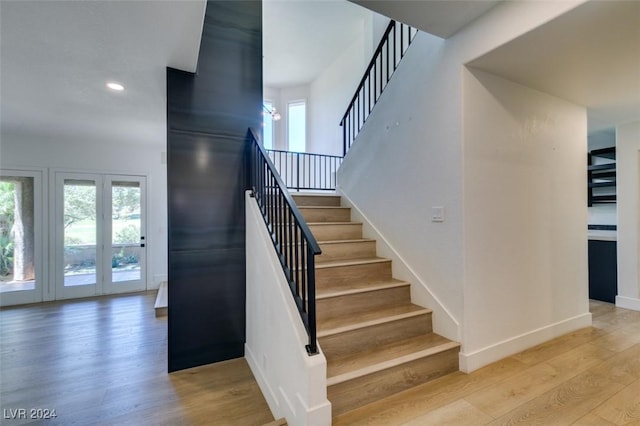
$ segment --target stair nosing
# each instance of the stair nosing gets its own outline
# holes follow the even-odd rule
[[[410,362],[446,351],[460,346],[461,345],[457,342],[450,341],[439,345],[381,362],[375,364],[327,378],[327,387],[338,384],[361,377],[391,368]]]
[[[320,338],[326,337],[377,325],[423,315],[432,314],[431,310],[426,308],[420,307],[421,308],[414,311],[391,315],[362,322],[358,322],[347,325],[326,330],[317,330],[317,337]]]
[[[327,299],[354,294],[358,294],[381,290],[397,288],[401,287],[410,286],[410,283],[403,281],[399,281],[395,282],[389,281],[390,282],[376,283],[372,284],[367,287],[353,288],[345,290],[340,290],[332,291],[325,293],[319,292],[317,291],[316,296],[316,300],[322,300]]]
[[[342,221],[344,222],[307,222],[308,227],[309,226],[330,225],[362,225],[362,222]]]
[[[350,209],[349,207],[335,206],[298,206],[298,209],[342,209],[346,210]]]
[[[330,240],[318,241],[319,245],[326,244],[331,244],[350,243],[355,243],[372,242],[376,242],[376,240],[374,239],[366,238],[362,238],[360,239],[356,239],[334,240]]]
[[[359,258],[340,260],[334,260],[323,262],[319,262],[315,264],[316,269],[326,269],[342,267],[347,266],[366,265],[380,263],[389,263],[393,260],[386,258],[382,258],[376,257],[374,258]]]

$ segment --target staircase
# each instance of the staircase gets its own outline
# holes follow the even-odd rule
[[[362,223],[351,222],[351,209],[340,206],[340,197],[335,195],[293,194],[293,198],[321,247],[322,253],[316,259],[316,299],[318,340],[327,360],[327,395],[332,404],[332,416],[335,417],[375,401],[458,370],[459,344],[432,332],[431,311],[411,303],[410,284],[392,278],[391,260],[377,257],[375,240],[362,238]]]

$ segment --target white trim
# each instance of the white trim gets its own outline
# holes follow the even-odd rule
[[[461,329],[458,321],[449,310],[431,290],[428,285],[424,282],[407,262],[396,250],[380,231],[345,193],[338,185],[336,191],[342,198],[343,205],[352,209],[352,220],[363,222],[363,233],[365,237],[376,239],[378,255],[392,260],[393,277],[411,283],[411,298],[413,303],[423,306],[433,310],[432,322],[434,332],[457,342],[461,342]]]
[[[623,296],[617,295],[615,301],[616,306],[620,308],[628,309],[638,311],[640,311],[640,299]]]
[[[460,370],[467,373],[471,372],[489,364],[507,357],[567,333],[583,328],[591,326],[592,322],[592,317],[591,313],[586,313],[543,327],[522,334],[502,341],[473,352],[469,353],[460,352],[459,357]]]

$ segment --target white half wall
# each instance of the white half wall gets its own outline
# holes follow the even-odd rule
[[[615,300],[617,306],[629,309],[640,310],[640,121],[618,126],[616,134],[617,202],[618,212],[617,269],[618,277],[618,295]]]
[[[308,338],[264,222],[256,202],[247,191],[246,200],[246,332],[245,357],[275,418],[286,418],[288,425],[295,426],[312,425],[323,426],[331,424],[331,405],[326,396],[326,359],[322,353],[310,357],[305,350]]]
[[[463,72],[464,162],[464,260],[465,276],[463,342],[463,369],[472,370],[557,336],[591,324],[588,302],[586,165],[587,141],[587,117],[585,108],[482,71],[469,69]]]
[[[96,135],[91,141],[52,138],[44,135],[35,136],[3,134],[0,150],[0,167],[5,168],[36,167],[46,169],[58,169],[76,172],[84,172],[116,174],[142,175],[147,177],[147,208],[148,212],[147,235],[147,289],[158,288],[160,282],[167,280],[167,174],[165,141],[150,145],[131,143],[127,144],[101,139],[100,135]]]

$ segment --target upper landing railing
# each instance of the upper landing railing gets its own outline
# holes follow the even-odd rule
[[[418,30],[407,25],[391,20],[380,42],[377,47],[354,95],[340,123],[343,129],[343,155],[347,153],[391,78],[416,34]]]
[[[266,151],[280,174],[283,181],[290,190],[298,191],[303,190],[326,191],[335,191],[336,187],[336,174],[343,157],[323,154],[296,152],[266,149]]]

